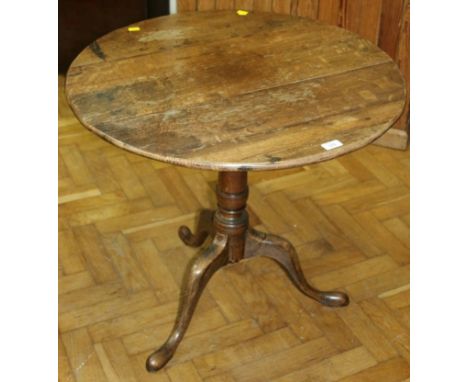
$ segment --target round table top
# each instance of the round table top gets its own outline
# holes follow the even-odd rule
[[[373,141],[391,127],[403,110],[405,99],[404,83],[398,68],[390,57],[370,42],[348,31],[313,20],[277,14],[252,12],[242,17],[233,11],[185,13],[146,20],[136,24],[138,31],[124,27],[103,36],[83,50],[70,66],[66,80],[66,94],[73,111],[86,127],[118,146],[147,157],[184,166],[223,171],[264,170],[295,167],[329,159],[357,149]]]

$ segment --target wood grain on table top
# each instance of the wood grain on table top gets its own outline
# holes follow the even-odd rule
[[[138,22],[141,31],[129,32],[126,27],[114,31],[92,43],[73,62],[67,74],[66,91],[70,105],[82,123],[100,136],[123,148],[151,158],[184,166],[216,170],[265,170],[300,166],[332,158],[365,146],[389,129],[401,113],[405,102],[404,83],[398,68],[389,56],[371,43],[348,31],[313,20],[276,14],[251,12],[245,17],[230,11],[185,13]],[[327,151],[320,144],[338,139],[344,146]]]

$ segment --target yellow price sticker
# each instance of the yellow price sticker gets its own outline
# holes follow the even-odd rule
[[[242,16],[244,16],[248,15],[249,12],[245,10],[237,10],[237,15]]]
[[[140,27],[138,26],[130,26],[129,28],[128,26],[128,31],[131,32],[135,32],[140,31]]]

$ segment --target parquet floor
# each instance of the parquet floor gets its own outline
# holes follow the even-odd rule
[[[156,381],[161,382],[216,381],[280,381],[401,382],[409,379],[409,153],[372,146],[332,161],[287,171],[251,173],[249,202],[252,221],[257,228],[285,236],[296,246],[305,273],[310,282],[320,288],[346,290],[352,303],[341,310],[322,307],[296,290],[279,267],[266,259],[257,259],[225,268],[214,275],[204,292],[185,338],[171,362],[160,373],[147,374],[144,367],[146,356],[163,342],[171,329],[177,308],[181,282],[186,266],[197,250],[183,246],[177,235],[177,227],[183,223],[193,227],[199,209],[214,207],[216,173],[174,167],[125,152],[98,138],[79,124],[66,104],[61,76],[59,83],[59,381]]]

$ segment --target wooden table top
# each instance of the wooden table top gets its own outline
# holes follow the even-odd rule
[[[118,146],[151,158],[184,166],[224,171],[247,170],[265,170],[300,166],[332,158],[362,147],[374,140],[391,127],[403,110],[405,99],[403,79],[396,65],[389,56],[371,43],[348,31],[312,20],[276,14],[252,12],[245,16],[225,11],[185,13],[138,22],[139,31],[131,32],[125,27],[109,33],[88,46],[73,62],[67,74],[66,85],[67,98],[76,115],[86,127]],[[342,146],[326,150],[321,144],[338,140]]]

